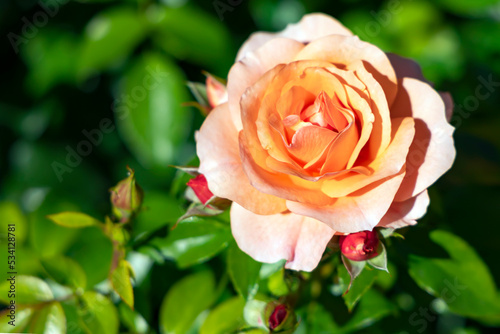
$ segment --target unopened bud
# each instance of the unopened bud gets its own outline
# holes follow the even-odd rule
[[[119,182],[115,187],[111,188],[111,201],[113,208],[113,215],[122,222],[128,221],[132,215],[136,213],[140,208],[142,204],[144,195],[142,188],[136,183],[134,171],[127,167],[129,171],[129,176],[125,179]]]
[[[213,108],[227,101],[228,99],[228,95],[227,91],[226,86],[210,75],[208,75],[206,81],[206,88],[208,101],[211,107]]]
[[[296,317],[293,311],[289,309],[286,305],[273,301],[268,304],[265,311],[265,315],[267,320],[267,325],[271,333],[293,333],[297,325]]]
[[[339,241],[340,250],[344,256],[353,261],[362,261],[371,259],[377,256],[378,254],[379,239],[377,233],[374,231],[360,231],[362,232],[353,233],[344,236],[340,236]]]
[[[194,192],[195,194],[202,203],[205,204],[214,196],[210,190],[209,190],[207,181],[204,175],[200,174],[194,178],[188,181],[187,184]]]

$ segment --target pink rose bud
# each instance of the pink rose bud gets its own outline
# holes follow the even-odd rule
[[[214,196],[208,187],[207,181],[204,175],[200,174],[194,178],[188,181],[187,184],[194,192],[200,201],[204,204],[205,204]]]
[[[115,187],[111,188],[111,201],[113,208],[113,215],[122,222],[128,221],[130,217],[140,209],[144,195],[142,188],[136,183],[134,171],[128,168],[129,172],[129,176],[125,179],[119,182]]]
[[[378,255],[377,248],[378,250],[379,241],[377,233],[374,231],[363,231],[339,237],[339,244],[341,252],[345,256],[349,259],[355,261],[361,261],[368,260],[377,256]]]
[[[212,76],[208,74],[206,81],[207,98],[210,105],[213,108],[227,101],[228,97],[228,92],[227,94],[226,86],[224,85]]]

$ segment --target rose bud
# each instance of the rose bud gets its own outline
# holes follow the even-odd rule
[[[293,333],[297,323],[295,314],[286,306],[275,301],[268,303],[265,313],[268,327],[271,332],[288,333]]]
[[[136,183],[134,171],[129,168],[129,176],[125,179],[121,181],[114,187],[110,189],[111,193],[111,201],[113,208],[113,215],[122,222],[128,221],[132,215],[136,213],[140,208],[142,204],[144,195],[142,188]]]
[[[195,194],[202,203],[205,204],[214,196],[208,187],[207,181],[204,175],[200,174],[194,178],[188,181],[187,184],[194,192]]]
[[[227,94],[226,86],[212,76],[208,75],[206,80],[206,84],[207,96],[210,106],[214,108],[219,105],[227,101],[228,99],[228,92]]]
[[[379,241],[377,233],[374,231],[360,231],[362,232],[352,233],[344,236],[340,236],[339,240],[339,244],[341,252],[345,256],[349,259],[355,261],[362,261],[370,259],[375,257],[380,254],[378,252]]]

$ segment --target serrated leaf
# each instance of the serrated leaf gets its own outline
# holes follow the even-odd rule
[[[110,281],[114,291],[118,294],[123,301],[132,309],[134,308],[134,297],[132,283],[131,284],[130,266],[126,260],[121,260],[118,265],[110,274]]]
[[[446,250],[450,256],[450,259],[427,258],[410,254],[409,269],[410,275],[420,287],[429,293],[437,297],[442,298],[452,312],[491,324],[500,324],[500,299],[492,276],[488,268],[472,247],[459,237],[449,232],[437,230],[430,233],[430,238]]]
[[[349,284],[346,289],[344,293],[344,294],[348,293],[353,282],[361,273],[365,267],[366,263],[366,261],[352,261],[342,254],[341,256],[344,267],[347,271],[350,277]]]
[[[382,241],[380,241],[378,246],[378,250],[377,251],[379,255],[371,259],[367,260],[368,264],[375,268],[375,269],[382,270],[388,272],[387,265],[387,252],[385,246]]]
[[[78,312],[80,316],[82,324],[86,330],[90,333],[114,334],[118,333],[119,324],[117,311],[113,303],[106,297],[94,291],[87,291],[81,296],[82,304]]]
[[[234,297],[222,303],[212,310],[208,315],[200,329],[200,334],[221,334],[232,333],[243,325],[244,325],[243,312],[245,302],[243,298],[239,297]]]
[[[64,311],[60,303],[58,302],[53,302],[39,310],[35,314],[28,330],[33,333],[48,334],[66,334],[66,319]]]
[[[58,256],[47,259],[42,259],[41,262],[42,265],[47,272],[54,280],[60,284],[70,286],[74,288],[85,288],[87,280],[85,272],[79,264],[73,260],[67,257],[61,256]]]
[[[31,276],[19,275],[11,282],[15,282],[15,296],[16,304],[21,305],[27,305],[36,304],[49,301],[54,298],[53,294],[48,284],[40,278]],[[7,304],[10,303],[11,298],[8,297],[11,285],[10,277],[8,275],[6,280],[0,284],[0,302]]]
[[[340,266],[338,267],[339,273],[339,278],[341,278],[344,284],[344,290],[343,299],[350,312],[354,308],[362,296],[370,289],[376,278],[378,274],[377,270],[372,270],[367,268],[360,273],[354,281],[351,281],[351,277],[348,272],[344,267]],[[347,282],[351,282],[348,287]]]
[[[120,90],[113,106],[118,130],[126,145],[144,167],[165,170],[169,165],[179,163],[184,153],[182,145],[188,136],[189,128],[185,125],[190,123],[191,114],[190,110],[180,104],[188,100],[188,95],[184,75],[178,66],[162,54],[148,53],[138,58],[124,74]]]
[[[172,230],[166,238],[156,238],[150,243],[152,247],[158,250],[165,257],[173,259],[176,261],[179,267],[184,268],[207,260],[214,256],[225,248],[231,239],[230,227],[212,219],[190,218],[190,220],[180,223],[177,227]]]
[[[347,333],[367,327],[384,317],[396,311],[396,307],[380,293],[374,290],[368,290],[361,299],[358,307],[353,316],[340,330],[341,333]]]
[[[248,255],[239,249],[239,248],[234,241],[229,248],[227,258],[227,269],[235,290],[245,299],[252,299],[257,291],[258,287],[257,283],[259,278],[259,274],[262,264],[254,260]]]
[[[188,276],[180,280],[170,288],[162,303],[159,316],[160,330],[161,334],[182,334],[186,333],[200,313],[208,308],[212,303],[215,297],[215,282],[212,272],[208,271],[203,271]]]
[[[57,224],[65,227],[76,228],[80,228],[92,226],[98,226],[101,224],[100,221],[90,216],[80,212],[61,212],[61,213],[49,215],[46,217],[48,218]]]

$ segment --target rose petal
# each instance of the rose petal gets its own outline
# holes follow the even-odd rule
[[[394,202],[389,209],[378,225],[379,226],[393,228],[399,228],[417,224],[416,220],[424,216],[430,201],[427,190],[426,190],[416,196],[401,202]]]
[[[328,61],[334,64],[343,65],[348,69],[357,62],[362,61],[364,65],[382,87],[384,91],[389,105],[391,105],[396,96],[398,87],[397,82],[397,77],[391,64],[385,53],[374,45],[362,41],[356,36],[351,36],[331,35],[313,41],[304,47],[296,56],[295,60],[315,59]]]
[[[274,263],[283,259],[287,260],[286,268],[295,270],[312,271],[318,264],[328,243],[336,232],[319,221],[310,218],[289,213],[266,216],[257,215],[233,202],[231,209],[231,230],[240,249],[258,261],[268,263]]]
[[[263,74],[277,65],[283,63],[289,63],[304,46],[302,43],[293,40],[282,38],[276,38],[271,40],[252,52],[247,53],[245,57],[232,66],[228,76],[228,83],[227,87],[228,93],[228,101],[231,112],[231,116],[238,130],[242,129],[239,103],[242,95],[248,87],[252,86]]]
[[[352,32],[345,27],[337,20],[327,15],[319,13],[313,13],[304,16],[297,24],[289,24],[283,32],[273,33],[258,32],[251,35],[238,51],[237,60],[242,59],[248,53],[257,49],[270,40],[279,37],[284,37],[305,43],[328,35],[335,34],[351,36]]]
[[[370,184],[398,173],[405,164],[407,154],[414,137],[414,122],[412,118],[397,118],[392,120],[392,136],[393,140],[385,152],[379,155],[376,160],[365,166],[373,172],[369,175],[359,174],[344,175],[340,178],[325,180],[321,188],[323,192],[332,197],[342,197],[347,195]]]
[[[200,160],[200,165],[199,172],[206,177],[210,191],[216,196],[229,199],[238,203],[248,209],[261,214],[273,214],[286,210],[285,201],[279,198],[261,193],[258,190],[251,186],[243,170],[239,154],[238,143],[238,133],[233,123],[228,121],[229,117],[229,112],[227,104],[222,104],[212,110],[203,124],[197,136],[197,154]]]
[[[425,190],[450,168],[453,163],[456,153],[452,136],[454,129],[446,120],[444,103],[439,94],[427,84],[412,78],[403,78],[398,96],[393,105],[391,112],[396,117],[404,117],[409,116],[415,118],[415,137],[408,154],[406,166],[407,174],[400,190],[396,196],[396,201],[402,201],[415,196]]]
[[[366,230],[371,230],[378,224],[389,208],[404,176],[404,172],[400,172],[399,174],[379,181],[371,185],[348,196],[336,199],[331,205],[323,206],[287,201],[287,206],[289,210],[296,214],[311,217],[323,222],[337,231],[344,233],[351,233]]]
[[[422,72],[420,65],[411,59],[407,58],[391,53],[386,53],[386,54],[392,65],[396,73],[397,78],[401,79],[404,77],[414,78],[422,81],[427,82]]]

